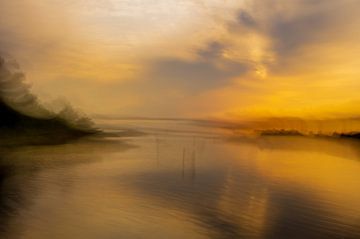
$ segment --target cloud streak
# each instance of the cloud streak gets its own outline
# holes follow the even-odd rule
[[[249,65],[245,63],[234,62],[230,60],[224,59],[222,54],[226,50],[226,46],[216,42],[211,42],[203,49],[197,50],[195,60],[184,60],[173,58],[160,59],[154,62],[150,67],[150,73],[149,78],[152,79],[163,86],[176,87],[181,89],[188,93],[200,92],[227,85],[231,82],[231,78],[246,74],[249,70]]]

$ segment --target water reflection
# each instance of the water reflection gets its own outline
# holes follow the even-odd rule
[[[359,145],[357,141],[292,137],[264,137],[256,139],[230,139],[208,138],[201,135],[182,136],[158,133],[102,140],[87,140],[59,146],[34,147],[6,149],[1,150],[0,183],[1,187],[0,202],[0,238],[207,238],[257,238],[261,239],[296,238],[360,238],[360,178]]]
[[[86,164],[93,161],[101,160],[104,153],[115,152],[121,152],[133,147],[133,146],[117,140],[102,139],[96,138],[87,138],[87,139],[75,141],[70,144],[66,144],[54,146],[38,146],[1,148],[0,153],[0,238],[18,238],[22,234],[17,224],[22,211],[31,207],[36,196],[42,190],[37,182],[39,173],[44,170],[54,168],[56,169],[72,167],[81,164]],[[64,193],[68,192],[71,188],[72,181],[70,176],[64,170],[57,183],[62,187]]]

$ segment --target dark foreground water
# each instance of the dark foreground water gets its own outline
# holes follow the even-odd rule
[[[317,239],[328,238],[360,238],[360,145],[358,141],[280,136],[251,139],[229,138],[201,127],[197,130],[174,124],[171,130],[139,122],[127,126],[146,131],[146,136],[129,130],[121,137],[113,137],[87,139],[59,146],[38,146],[2,149],[0,155],[0,239],[107,239],[158,238],[170,239],[211,238]],[[108,125],[108,129],[116,130],[116,125]]]

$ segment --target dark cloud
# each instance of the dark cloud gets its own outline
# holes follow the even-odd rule
[[[215,59],[221,57],[222,54],[225,48],[225,45],[218,42],[212,42],[204,49],[202,49],[198,51],[198,55],[204,59],[207,60]]]
[[[157,61],[152,65],[152,69],[150,75],[151,79],[155,80],[163,86],[179,87],[191,93],[197,92],[225,85],[229,83],[229,79],[246,73],[249,69],[249,65],[246,63],[240,63],[227,60],[222,58],[222,53],[226,46],[217,42],[210,42],[206,48],[197,51],[198,59],[193,61],[181,60],[183,59],[169,58],[161,59]]]
[[[257,25],[257,24],[255,20],[249,13],[244,10],[240,10],[240,11],[237,17],[237,22],[239,22],[239,23],[248,27],[256,27]]]
[[[298,16],[290,18],[284,18],[280,16],[275,19],[274,20],[270,29],[269,30],[270,35],[274,41],[274,49],[277,54],[282,56],[286,56],[291,54],[300,48],[304,46],[315,42],[322,41],[326,41],[323,36],[327,29],[333,25],[331,23],[332,19],[331,15],[327,12],[317,12],[310,15],[302,16]]]
[[[281,59],[288,57],[292,57],[299,50],[309,45],[332,41],[334,39],[333,32],[334,29],[339,29],[339,34],[347,26],[350,20],[348,16],[353,16],[356,11],[360,10],[360,6],[359,2],[350,0],[344,1],[337,1],[333,0],[325,1],[303,0],[285,1],[277,1],[271,0],[266,2],[258,0],[254,0],[245,8],[239,10],[236,21],[229,23],[229,31],[241,31],[246,29],[265,36],[271,39],[273,51]]]
[[[246,65],[238,64],[227,65],[228,69],[221,69],[213,64],[209,62],[203,61],[199,61],[191,62],[174,59],[166,59],[156,63],[153,78],[157,78],[161,81],[165,80],[171,85],[181,87],[191,91],[199,91],[220,86],[228,83],[228,79],[235,76],[243,74],[247,69]]]

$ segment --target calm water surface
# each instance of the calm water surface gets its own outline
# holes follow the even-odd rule
[[[122,127],[144,131],[146,135],[127,130],[122,137],[112,136],[104,138],[86,139],[64,145],[50,146],[38,146],[4,149],[0,150],[0,238],[9,239],[21,238],[28,239],[76,239],[163,238],[167,239],[202,238],[236,238],[285,239],[360,238],[360,143],[352,140],[324,139],[285,136],[250,139],[232,138],[199,126],[188,126],[178,122],[169,125],[164,122],[137,122],[121,123]],[[103,124],[105,130],[117,131],[119,122]]]

